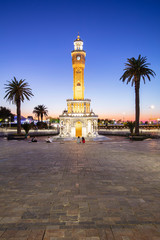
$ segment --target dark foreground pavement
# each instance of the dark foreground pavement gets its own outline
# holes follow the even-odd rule
[[[21,240],[59,240],[63,239],[74,240],[160,240],[160,140],[154,140],[139,142],[131,142],[122,138],[114,138],[110,141],[102,142],[88,142],[84,145],[73,142],[56,142],[48,144],[41,139],[38,143],[29,143],[26,141],[7,141],[0,138],[0,239]]]

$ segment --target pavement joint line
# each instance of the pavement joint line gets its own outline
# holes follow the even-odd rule
[[[97,229],[106,228],[122,228],[126,227],[129,228],[133,228],[137,225],[143,225],[141,226],[150,225],[158,225],[160,228],[160,222],[138,222],[134,224],[130,223],[111,224],[84,224],[86,223],[82,224],[74,225],[75,224],[67,225],[65,224],[67,223],[53,223],[53,224],[46,222],[48,223],[40,223],[16,224],[5,224],[4,226],[0,226],[0,231],[11,230],[25,230],[29,228],[33,229],[42,228],[42,227],[45,228],[49,226],[59,226],[61,230],[62,229],[66,229],[79,228],[99,228]]]

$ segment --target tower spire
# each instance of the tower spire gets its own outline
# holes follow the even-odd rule
[[[80,36],[78,31],[77,41],[78,40],[80,40]]]

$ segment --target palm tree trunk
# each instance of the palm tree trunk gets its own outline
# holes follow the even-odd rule
[[[43,113],[41,113],[41,122],[43,122]]]
[[[139,96],[140,81],[138,80],[136,81],[135,82],[135,134],[138,135],[139,135],[139,125],[140,111]]]
[[[17,105],[16,103],[17,107],[17,134],[21,134],[21,104],[20,100],[21,99],[17,100]]]

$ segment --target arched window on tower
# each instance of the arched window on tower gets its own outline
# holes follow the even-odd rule
[[[78,81],[77,86],[81,86],[80,81],[79,83]]]

